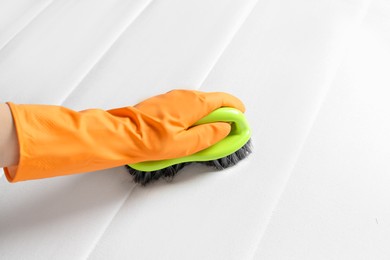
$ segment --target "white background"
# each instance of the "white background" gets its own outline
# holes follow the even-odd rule
[[[5,178],[0,178],[0,254],[3,259],[376,259],[388,259],[389,221],[389,143],[389,75],[390,7],[386,1],[320,1],[255,0],[195,1],[166,0],[162,1],[91,1],[48,1],[6,0],[0,2],[0,78],[1,102],[57,104],[76,109],[99,107],[106,109],[134,104],[150,96],[176,88],[199,89],[205,91],[226,91],[241,97],[247,108],[247,117],[253,129],[254,153],[235,167],[221,172],[215,172],[203,166],[190,167],[184,170],[169,184],[162,181],[145,188],[134,184],[124,167],[64,177],[9,184]]]

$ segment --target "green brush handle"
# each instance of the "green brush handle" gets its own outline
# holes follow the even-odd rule
[[[247,143],[251,136],[251,130],[247,121],[243,113],[236,109],[228,107],[222,107],[214,111],[194,124],[194,126],[204,124],[216,122],[226,122],[231,123],[231,130],[228,136],[217,143],[209,147],[194,154],[179,158],[163,160],[141,162],[128,165],[135,170],[148,172],[162,169],[176,164],[185,163],[183,162],[207,161],[216,160],[227,156],[237,151]]]

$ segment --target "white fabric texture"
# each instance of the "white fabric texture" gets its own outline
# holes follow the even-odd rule
[[[390,255],[389,243],[390,239],[390,209],[389,205],[390,195],[390,167],[388,162],[390,154],[390,102],[390,79],[388,75],[390,68],[390,3],[386,1],[374,1],[355,36],[351,39],[347,53],[295,166],[290,179],[273,215],[256,253],[256,259],[378,259],[389,259]]]
[[[1,102],[56,104],[79,110],[96,107],[106,109],[134,104],[148,97],[177,88],[198,89],[205,91],[225,91],[240,97],[247,107],[246,115],[253,129],[254,153],[235,167],[219,172],[200,166],[192,166],[182,170],[172,183],[161,181],[146,187],[135,185],[124,167],[70,176],[9,184],[5,178],[0,178],[0,258],[9,259],[262,259],[289,259],[289,255],[278,258],[277,239],[286,230],[266,229],[269,224],[289,217],[272,214],[280,199],[284,201],[283,191],[293,169],[294,178],[299,156],[319,111],[328,90],[336,81],[346,50],[365,18],[371,2],[367,0],[350,1],[224,0],[213,1],[145,0],[66,1],[62,0],[46,1],[6,0],[0,2],[0,78]],[[311,156],[305,162],[313,163]],[[290,229],[291,238],[295,235]]]

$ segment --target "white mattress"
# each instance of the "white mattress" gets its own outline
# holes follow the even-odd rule
[[[248,119],[253,127],[254,153],[235,167],[218,173],[202,166],[186,167],[171,184],[161,181],[146,187],[135,185],[124,167],[77,175],[10,184],[4,178],[0,178],[0,255],[4,259],[292,259],[289,249],[305,246],[298,244],[308,236],[293,240],[297,233],[283,225],[290,215],[299,216],[289,205],[296,205],[302,186],[298,176],[294,187],[293,177],[282,196],[291,173],[296,178],[297,165],[317,165],[305,140],[314,143],[328,133],[312,134],[307,138],[329,88],[345,84],[339,77],[346,51],[365,20],[371,1],[366,0],[352,1],[223,0],[213,1],[173,1],[119,0],[49,1],[5,0],[0,2],[0,74],[1,102],[58,104],[78,110],[97,107],[106,109],[134,104],[145,98],[176,88],[198,89],[206,91],[227,91],[239,97],[246,103]],[[368,254],[376,248],[356,248],[356,256],[363,249]],[[319,247],[321,240],[312,239],[312,244]],[[331,92],[337,97],[347,92]],[[330,245],[329,250],[337,250],[337,246]],[[314,252],[299,256],[316,256]],[[321,223],[313,221],[315,228]]]

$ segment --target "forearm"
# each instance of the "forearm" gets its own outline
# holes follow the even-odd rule
[[[245,108],[241,101],[228,93],[218,92],[204,92],[178,89],[145,100],[133,106],[127,106],[108,110],[98,109],[88,109],[81,111],[76,111],[62,106],[31,104],[16,104],[9,102],[0,105],[0,167],[3,167],[8,181],[14,182],[83,173],[116,167],[140,162],[181,158],[195,153],[213,145],[224,138],[230,133],[231,127],[228,122],[214,122],[193,126],[196,122],[220,107],[229,107],[238,109],[244,113]]]
[[[8,105],[3,103],[4,104],[0,104],[0,167],[7,167],[17,165],[19,160],[19,146],[17,138],[16,131],[13,121],[12,115]]]

